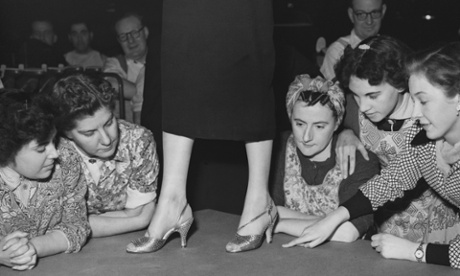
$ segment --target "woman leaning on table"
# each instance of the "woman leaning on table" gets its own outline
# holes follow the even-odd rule
[[[114,235],[142,229],[148,225],[155,209],[155,204],[159,164],[156,152],[155,143],[152,133],[143,127],[116,118],[114,114],[114,91],[110,84],[98,76],[78,73],[59,79],[48,96],[55,113],[57,131],[61,138],[60,143],[74,150],[77,154],[82,165],[82,176],[86,179],[88,187],[87,203],[89,218],[93,237],[100,237]]]
[[[409,61],[407,66],[409,74],[409,90],[415,102],[413,117],[418,120],[418,124],[414,125],[408,133],[406,140],[407,145],[405,150],[378,176],[367,182],[355,196],[336,210],[330,213],[323,219],[305,230],[302,236],[284,246],[302,245],[308,247],[314,247],[325,241],[338,226],[345,221],[371,212],[387,202],[403,196],[404,191],[413,189],[416,185],[418,180],[423,177],[430,186],[443,198],[457,208],[460,206],[460,42],[453,42],[441,47],[423,52],[416,55]],[[371,245],[386,258],[399,259],[447,265],[456,268],[460,268],[460,237],[447,244],[419,244],[392,236],[377,235],[373,237]]]
[[[27,93],[14,90],[8,91],[0,90],[0,156],[0,264],[18,270],[32,269],[36,264],[37,258],[64,252],[77,252],[85,242],[90,230],[86,215],[86,208],[84,198],[86,191],[85,181],[80,175],[80,166],[75,154],[66,147],[59,147],[59,156],[54,143],[56,131],[54,127],[54,120],[47,107],[42,107]]]
[[[290,86],[286,98],[286,107],[288,115],[291,121],[292,131],[283,134],[275,160],[272,179],[273,197],[277,207],[280,219],[275,228],[276,233],[282,232],[295,236],[300,236],[304,228],[314,223],[331,211],[336,209],[340,203],[344,202],[355,194],[359,187],[379,172],[379,162],[376,155],[369,153],[370,160],[366,161],[361,155],[357,155],[357,161],[356,171],[347,178],[344,178],[336,158],[335,149],[337,141],[337,131],[342,121],[345,110],[345,99],[344,94],[337,84],[319,77],[313,79],[308,75],[298,75]],[[334,241],[351,242],[364,235],[372,224],[373,220],[373,215],[366,215],[342,224],[329,239]]]

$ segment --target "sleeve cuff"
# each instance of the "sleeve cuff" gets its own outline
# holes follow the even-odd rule
[[[53,233],[59,233],[66,239],[67,243],[67,249],[63,252],[69,254],[70,253],[74,252],[74,249],[67,235],[60,229],[52,229],[54,230],[47,231],[46,234]]]
[[[449,244],[433,244],[429,243],[428,245],[427,243],[426,254],[426,262],[428,263],[442,265],[450,266],[449,255]]]
[[[348,200],[342,204],[340,205],[346,208],[349,212],[350,216],[350,220],[364,215],[371,214],[373,213],[372,204],[371,206],[370,200],[366,197],[364,195],[361,190],[358,190],[356,194]]]
[[[132,209],[146,204],[152,201],[156,198],[156,192],[142,193],[136,190],[134,190],[128,187],[127,190],[127,201],[125,207],[125,208]]]

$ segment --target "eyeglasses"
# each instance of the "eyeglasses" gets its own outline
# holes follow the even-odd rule
[[[363,21],[367,19],[369,15],[372,19],[378,19],[382,18],[383,15],[382,10],[374,10],[370,12],[359,11],[355,11],[355,9],[353,12],[358,20],[361,21]]]
[[[117,39],[121,42],[126,42],[128,40],[128,36],[130,36],[134,39],[138,39],[140,37],[141,33],[145,26],[144,26],[137,30],[132,30],[131,32],[123,33],[117,35]]]

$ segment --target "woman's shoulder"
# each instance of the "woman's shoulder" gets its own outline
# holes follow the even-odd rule
[[[118,119],[119,128],[121,136],[125,135],[136,136],[148,136],[153,138],[153,135],[151,131],[144,127],[140,125],[129,122],[122,119]]]
[[[151,144],[155,145],[155,140],[151,131],[146,128],[142,126],[119,119],[118,121],[119,129],[120,140],[120,144],[129,147],[136,147],[144,145],[149,145]]]
[[[80,155],[71,141],[65,138],[61,137],[58,141],[58,145],[57,150],[58,150],[60,163],[70,160],[76,160],[80,161],[81,157]]]

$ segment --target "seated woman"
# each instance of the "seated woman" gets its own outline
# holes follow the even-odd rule
[[[114,100],[115,95],[109,83],[99,77],[82,74],[74,74],[58,80],[50,96],[51,103],[54,107],[58,133],[62,138],[60,143],[67,145],[78,152],[83,169],[82,173],[88,184],[87,206],[92,233],[92,237],[108,236],[138,230],[148,226],[155,209],[155,204],[159,165],[154,139],[152,133],[143,127],[116,118],[114,114]]]
[[[404,196],[404,192],[415,188],[420,179],[424,178],[428,184],[442,199],[447,201],[454,210],[458,219],[458,209],[460,205],[460,63],[460,42],[454,42],[443,46],[417,54],[408,64],[410,93],[415,103],[413,116],[417,121],[408,132],[405,141],[406,146],[381,174],[375,177],[362,186],[356,195],[329,214],[323,219],[306,229],[300,237],[292,241],[284,246],[303,245],[309,247],[314,247],[320,244],[330,236],[336,228],[346,221],[369,213],[388,202]],[[456,268],[460,268],[460,238],[457,231],[457,236],[445,243],[441,244],[434,242],[416,242],[386,234],[373,235],[371,245],[386,258],[398,259],[447,265]],[[446,223],[446,217],[439,223]],[[427,227],[422,224],[418,227]]]
[[[348,179],[343,179],[340,169],[336,161],[335,148],[337,137],[335,133],[341,123],[344,112],[345,99],[342,90],[336,85],[319,77],[312,79],[307,75],[302,75],[297,77],[290,87],[287,97],[287,110],[292,126],[292,132],[282,136],[281,153],[276,159],[273,180],[273,197],[278,207],[280,220],[275,229],[277,233],[281,232],[296,236],[301,236],[303,230],[333,210],[356,193],[359,187],[379,172],[379,165],[376,155],[370,154],[371,161],[366,161],[359,154],[357,170]],[[372,214],[341,225],[331,238],[331,240],[346,242],[351,242],[362,236],[372,224]]]
[[[67,147],[60,147],[59,156],[54,144],[54,139],[56,132],[52,115],[47,108],[42,106],[27,93],[14,90],[0,91],[0,158],[0,265],[8,266],[18,270],[32,269],[36,264],[37,258],[64,252],[69,253],[79,251],[84,244],[90,232],[90,228],[87,219],[85,201],[86,187],[84,178],[80,177],[81,167],[78,162],[77,155]]]
[[[336,67],[337,75],[342,86],[350,91],[359,106],[359,114],[350,117],[351,112],[347,107],[347,115],[344,120],[345,126],[357,124],[360,140],[348,131],[349,136],[346,140],[357,141],[353,144],[362,143],[367,150],[376,154],[383,169],[405,148],[404,140],[416,120],[412,116],[415,104],[408,93],[407,74],[404,61],[411,53],[408,47],[403,43],[389,36],[376,36],[365,40],[355,49],[347,48],[342,58]],[[460,231],[460,221],[454,208],[439,196],[429,187],[424,179],[420,179],[416,189],[406,192],[404,196],[395,201],[389,202],[382,206],[375,212],[374,219],[376,226],[374,233],[386,233],[415,242],[422,242],[447,243],[456,237]],[[339,137],[337,145],[341,145],[341,138],[348,132],[344,131]],[[345,154],[340,154],[339,163],[343,163],[343,158]],[[353,146],[350,150],[355,153]],[[343,151],[339,148],[338,152]]]

